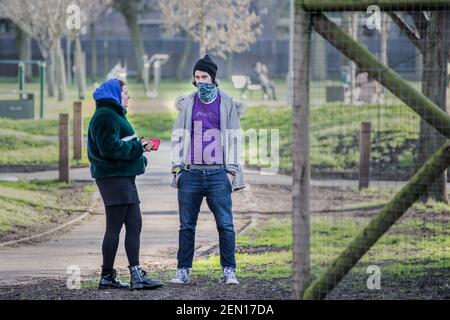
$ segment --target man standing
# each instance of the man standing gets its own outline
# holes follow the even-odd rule
[[[239,284],[236,276],[235,245],[235,234],[233,221],[231,193],[245,187],[241,166],[239,162],[240,146],[240,122],[239,118],[243,111],[243,105],[234,101],[229,95],[219,88],[216,80],[217,64],[206,54],[196,62],[193,71],[193,84],[198,90],[188,95],[177,98],[176,105],[179,112],[172,135],[172,171],[174,175],[172,186],[178,189],[178,199],[180,220],[179,241],[177,272],[171,283],[187,283],[192,266],[195,246],[195,232],[197,220],[203,198],[205,197],[209,208],[213,213],[219,234],[220,260],[226,284]]]

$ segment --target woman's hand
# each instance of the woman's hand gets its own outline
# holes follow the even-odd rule
[[[140,140],[145,151],[146,152],[150,152],[154,144],[150,139],[141,138],[141,140]]]

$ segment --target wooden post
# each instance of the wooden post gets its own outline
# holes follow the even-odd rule
[[[294,12],[293,67],[293,187],[292,191],[293,201],[293,256],[292,299],[301,299],[304,291],[310,282],[310,256],[309,252],[310,242],[310,207],[309,209],[310,181],[309,138],[309,70],[311,27],[311,16],[302,9],[301,2],[297,0],[295,3]]]
[[[73,156],[74,160],[82,160],[83,138],[83,127],[82,108],[82,104],[79,100],[73,103]]]
[[[59,117],[59,181],[63,181],[69,183],[69,169],[70,171],[69,164],[69,114],[60,114]]]
[[[446,143],[443,147],[438,150],[419,170],[411,179],[379,213],[375,217],[352,241],[347,247],[335,260],[328,269],[317,278],[305,292],[304,299],[323,299],[342,279],[364,255],[383,235],[429,187],[446,169],[450,164],[450,144]]]
[[[370,156],[371,134],[371,122],[361,122],[360,143],[360,149],[359,172],[359,190],[369,187],[369,182],[370,160]]]

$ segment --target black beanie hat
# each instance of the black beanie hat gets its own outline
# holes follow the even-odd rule
[[[198,70],[206,72],[215,80],[217,72],[217,64],[208,56],[210,55],[205,55],[205,56],[197,61],[194,67],[193,74],[194,75],[196,70]]]

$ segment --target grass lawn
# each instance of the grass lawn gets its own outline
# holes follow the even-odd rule
[[[15,120],[0,118],[0,165],[5,164],[58,164],[58,120]],[[169,141],[172,126],[176,118],[176,113],[150,113],[145,115],[135,114],[131,114],[129,118],[139,136],[154,137],[158,137]],[[86,145],[84,145],[83,160],[76,161],[72,160],[70,164],[87,166],[88,164]],[[86,136],[90,117],[84,118],[84,135]],[[70,153],[72,154],[74,148],[70,147]]]
[[[5,129],[6,126],[1,125],[0,134],[0,165],[5,165],[20,164],[24,165],[43,164],[49,165],[58,163],[59,152],[57,138],[56,136],[48,136],[31,133],[27,133],[26,129],[31,132],[36,130],[31,123],[27,123],[31,125],[23,131],[21,130]],[[88,165],[87,155],[85,150],[83,159],[71,162],[72,165]],[[73,148],[71,146],[70,151],[70,157],[72,157]],[[43,131],[50,132],[50,128],[47,128]],[[4,124],[4,120],[0,120],[0,124]],[[5,120],[8,122],[14,123],[11,120]],[[39,127],[41,124],[37,122]],[[35,122],[32,120],[28,122]]]
[[[421,270],[429,266],[443,266],[450,265],[450,252],[444,249],[450,247],[450,240],[449,233],[440,222],[424,222],[417,218],[403,219],[403,220],[392,227],[363,258],[357,271],[363,271],[363,265],[374,264],[382,265],[387,264],[395,266],[387,269],[400,273],[408,274],[412,272],[411,265],[416,264],[416,269]],[[240,267],[240,275],[244,277],[249,276],[266,278],[289,277],[291,272],[292,252],[292,225],[290,217],[276,217],[238,236],[237,245],[246,248],[264,247],[266,252],[258,254],[241,253],[237,255],[237,260]],[[334,260],[362,228],[370,222],[369,218],[345,216],[325,216],[313,215],[311,219],[311,263],[313,267],[313,276],[316,276]],[[211,269],[220,270],[219,257],[214,256],[204,260],[197,260],[194,267],[196,271],[201,273]],[[407,262],[404,271],[400,270],[403,262]],[[431,234],[426,236],[422,232],[424,229]],[[421,261],[428,261],[422,266]],[[255,269],[260,272],[254,274]]]
[[[419,118],[404,105],[373,105],[357,106],[338,104],[329,104],[311,108],[311,161],[313,169],[328,170],[356,170],[359,159],[359,135],[361,121],[372,121],[372,137],[371,160],[372,168],[385,173],[414,169],[416,159]],[[57,120],[18,120],[0,119],[0,135],[1,145],[0,164],[18,163],[57,163],[57,140],[58,124]],[[243,130],[278,129],[280,140],[280,169],[287,171],[291,170],[292,163],[291,156],[292,130],[291,107],[249,107],[241,122]],[[176,112],[156,113],[132,114],[128,116],[138,135],[150,137],[158,137],[169,141],[173,124],[177,116]],[[85,135],[90,117],[84,118]],[[87,164],[87,159],[83,159],[79,164]]]
[[[359,138],[361,122],[369,120],[372,124],[371,162],[372,168],[384,173],[395,172],[399,170],[409,170],[414,169],[417,151],[417,143],[419,128],[419,117],[403,105],[372,105],[358,106],[339,104],[328,104],[321,106],[316,106],[311,109],[310,137],[311,141],[311,164],[313,169],[326,170],[356,170],[359,159]],[[292,138],[292,127],[291,108],[275,108],[262,107],[258,108],[249,108],[241,123],[244,129],[254,128],[279,129],[279,137],[280,168],[286,171],[292,170],[292,156],[291,152]]]
[[[90,205],[92,194],[95,190],[90,183],[75,183],[68,184],[56,181],[21,181],[17,182],[0,182],[0,239],[3,241],[20,238],[27,235],[37,233],[48,229],[59,224],[63,221],[71,218],[79,212],[84,210]]]
[[[373,170],[389,173],[414,168],[416,160],[419,117],[387,92],[387,105],[363,105],[359,106],[324,102],[326,86],[336,84],[336,81],[311,81],[311,161],[313,169],[340,171],[355,170],[359,159],[358,147],[360,123],[369,120],[372,124],[372,135],[371,164]],[[57,147],[55,139],[46,141],[45,137],[58,135],[57,116],[60,112],[72,113],[72,102],[77,100],[77,91],[75,86],[69,86],[67,101],[61,104],[56,98],[47,98],[46,120],[14,120],[0,119],[0,135],[2,143],[0,147],[0,164],[18,163],[34,163],[38,164],[57,163]],[[264,105],[259,92],[254,92],[252,98],[251,105],[259,102],[259,107],[250,107],[242,121],[242,127],[246,129],[253,128],[257,130],[267,128],[278,129],[280,138],[280,169],[287,171],[291,171],[291,145],[292,141],[291,118],[291,108],[287,107]],[[130,104],[144,104],[137,110],[141,113],[129,112],[129,119],[134,126],[138,135],[169,139],[176,113],[172,108],[162,112],[154,111],[150,101],[143,92],[142,85],[134,79],[129,80],[129,90],[132,97]],[[172,105],[176,96],[182,93],[190,92],[195,88],[187,81],[177,81],[170,79],[163,79],[161,86],[161,95],[156,102],[169,101]],[[94,86],[91,82],[88,86],[88,96],[84,104],[84,120],[85,132],[94,107],[90,94]],[[12,78],[0,77],[0,87],[2,91],[16,89],[17,85]],[[276,84],[281,103],[285,105],[286,85],[284,80],[277,80]],[[230,81],[224,80],[220,85],[238,100],[241,92],[234,89]],[[38,86],[36,78],[33,83],[27,84],[27,88],[37,91]],[[14,95],[1,93],[1,99],[16,98]],[[15,142],[11,142],[16,134],[20,138]],[[87,160],[83,159],[80,164],[87,164]],[[414,86],[418,87],[419,83],[413,82]]]
[[[387,173],[414,169],[416,159],[419,118],[403,104],[387,92],[387,105],[367,105],[357,106],[324,102],[326,86],[338,84],[334,81],[311,81],[311,161],[313,169],[340,171],[356,170],[359,157],[358,151],[360,122],[369,120],[372,124],[372,138],[371,161],[372,169]],[[58,135],[57,118],[59,112],[72,113],[72,102],[78,99],[76,86],[68,86],[67,102],[58,102],[56,98],[47,98],[46,120],[14,120],[0,119],[0,137],[2,143],[0,147],[0,164],[23,163],[47,164],[57,162],[57,140],[45,138]],[[291,145],[292,141],[291,118],[291,109],[287,107],[265,105],[260,92],[253,92],[251,104],[259,103],[259,107],[250,107],[242,121],[242,127],[256,129],[273,128],[279,130],[280,140],[280,169],[287,171],[291,171]],[[156,112],[159,108],[153,108],[151,100],[144,94],[142,85],[134,79],[129,79],[129,90],[132,97],[130,109],[133,109],[133,103],[143,105],[137,109],[139,113],[130,112],[129,119],[134,126],[138,135],[169,139],[176,113],[173,109],[161,109],[165,112]],[[191,92],[194,88],[188,81],[178,81],[171,79],[163,79],[161,86],[161,94],[156,103],[169,100],[172,105],[176,96],[183,93]],[[85,133],[90,117],[95,109],[90,94],[94,87],[94,83],[88,83],[87,98],[84,103],[84,118]],[[17,89],[17,82],[11,78],[0,77],[0,89],[4,91]],[[286,84],[284,80],[276,80],[276,85],[281,104],[285,104],[286,92]],[[240,99],[240,91],[234,89],[230,81],[224,79],[220,85],[233,96]],[[27,88],[37,93],[38,85],[36,78],[32,83],[26,84]],[[16,98],[15,95],[1,93],[1,99]],[[87,165],[87,159],[83,159],[79,164]],[[419,82],[412,82],[414,86],[419,87]],[[17,136],[17,141],[11,141]]]
[[[368,298],[384,299],[413,298],[448,298],[448,293],[450,260],[450,235],[448,227],[450,206],[435,208],[431,202],[426,204],[416,204],[372,247],[330,295],[329,298],[336,299],[349,298],[353,299]],[[267,280],[282,279],[290,279],[292,268],[292,224],[290,215],[277,215],[264,220],[237,237],[237,260],[240,278],[255,278]],[[313,279],[326,269],[351,241],[369,222],[373,214],[363,209],[359,214],[342,212],[338,214],[317,213],[311,215],[311,274]],[[198,275],[219,277],[220,263],[218,255],[203,259],[196,259],[193,268]],[[369,275],[366,268],[370,265],[378,265],[381,270],[382,289],[373,291],[367,289],[366,282]],[[345,197],[344,190],[340,194]],[[361,197],[368,196],[361,193]]]

